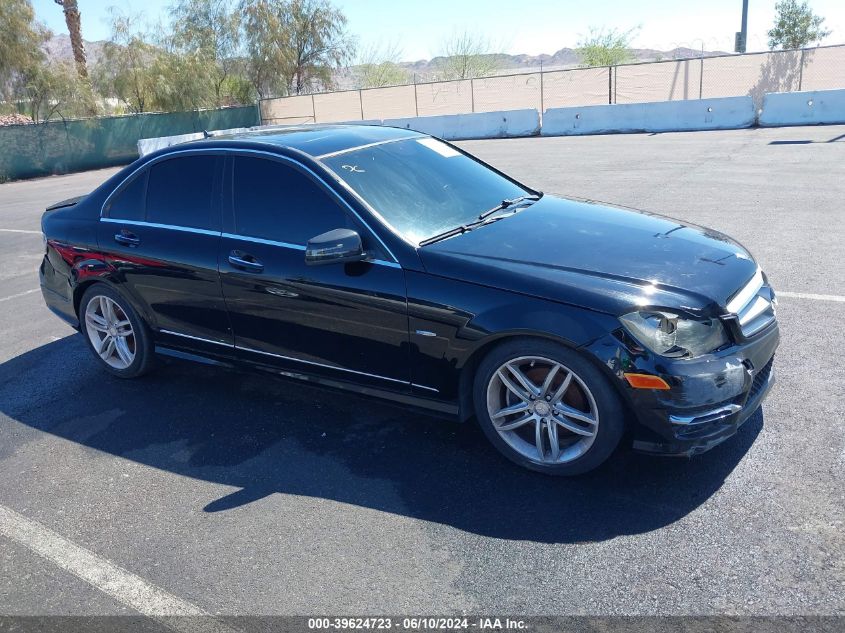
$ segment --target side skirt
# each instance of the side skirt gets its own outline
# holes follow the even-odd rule
[[[155,345],[155,353],[159,355],[181,360],[231,369],[235,369],[235,364],[217,359],[197,354],[158,345]]]
[[[427,413],[457,420],[459,409],[457,404],[389,390],[325,377],[282,369],[276,367],[236,361],[231,362],[157,344],[154,353],[171,358],[231,369],[244,369],[269,374],[286,379],[311,383],[321,387],[351,392],[405,407],[423,410]]]

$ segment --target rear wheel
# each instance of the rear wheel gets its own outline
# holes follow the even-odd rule
[[[118,292],[102,283],[97,283],[86,291],[80,303],[80,321],[81,329],[93,354],[104,367],[114,375],[124,378],[132,378],[142,375],[151,369],[154,358],[152,341],[147,327],[128,302]]]
[[[484,432],[497,449],[514,462],[531,469],[554,475],[575,475],[594,469],[607,459],[619,443],[624,429],[624,411],[618,396],[603,375],[586,359],[576,352],[554,342],[530,339],[517,339],[503,344],[492,351],[481,363],[475,378],[474,397],[477,416]]]

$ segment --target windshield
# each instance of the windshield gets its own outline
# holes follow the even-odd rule
[[[414,244],[449,229],[477,220],[480,214],[506,200],[533,193],[518,185],[442,142],[430,137],[418,137],[361,148],[323,159],[324,163],[330,168],[358,194],[398,233]]]

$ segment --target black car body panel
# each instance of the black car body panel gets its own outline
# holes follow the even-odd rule
[[[473,357],[485,347],[505,337],[541,335],[577,348],[599,338],[619,322],[605,314],[570,305],[554,304],[539,298],[515,293],[491,286],[411,271],[407,271],[409,323],[412,345],[412,374],[414,382],[435,387],[448,398],[457,398],[460,392],[459,376]]]
[[[458,270],[463,278],[553,300],[566,302],[610,313],[621,314],[640,304],[644,295],[652,305],[669,305],[698,313],[717,311],[737,289],[737,280],[750,280],[757,267],[746,250],[723,234],[644,212],[545,196],[528,210],[479,230],[470,232],[419,250],[427,272],[448,277]]]
[[[771,384],[771,362],[779,337],[776,320],[749,338],[743,335],[725,306],[755,274],[759,267],[743,247],[720,233],[648,213],[548,196],[486,225],[424,247],[415,246],[385,224],[376,212],[321,160],[323,156],[369,144],[428,137],[407,130],[362,126],[314,126],[231,137],[219,137],[172,147],[139,159],[88,195],[51,206],[41,220],[47,246],[40,270],[44,301],[57,315],[78,328],[79,298],[91,282],[107,283],[119,291],[151,328],[159,353],[193,360],[248,367],[467,418],[472,414],[471,374],[486,351],[503,339],[519,336],[547,338],[583,352],[607,376],[629,406],[636,424],[635,447],[650,452],[692,455],[725,439],[756,409]],[[258,157],[293,167],[321,194],[336,202],[370,254],[367,261],[309,267],[304,260],[304,244],[239,235],[233,165],[244,157]],[[208,211],[212,220],[204,229],[109,216],[122,190],[164,161],[187,156],[214,156]],[[732,339],[724,348],[695,359],[671,359],[647,351],[627,334],[617,317],[640,308],[668,309],[700,318],[721,318]],[[626,371],[659,376],[672,387],[665,391],[634,389],[624,379]]]
[[[369,384],[409,385],[408,326],[403,269],[365,262],[334,266],[307,267],[301,250],[257,243],[226,237],[221,239],[219,247],[223,296],[230,312],[235,341],[247,359],[271,362],[290,368],[301,362],[308,363],[312,370],[331,375],[355,373],[358,379]],[[232,250],[247,251],[265,266],[257,273],[238,270],[225,260]]]

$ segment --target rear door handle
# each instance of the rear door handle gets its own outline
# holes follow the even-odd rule
[[[135,235],[129,231],[122,229],[120,232],[114,235],[114,239],[117,243],[128,246],[132,247],[140,245],[140,239]]]
[[[228,260],[230,264],[236,268],[250,272],[258,273],[264,271],[264,265],[258,261],[251,255],[238,250],[233,250],[229,255]]]

